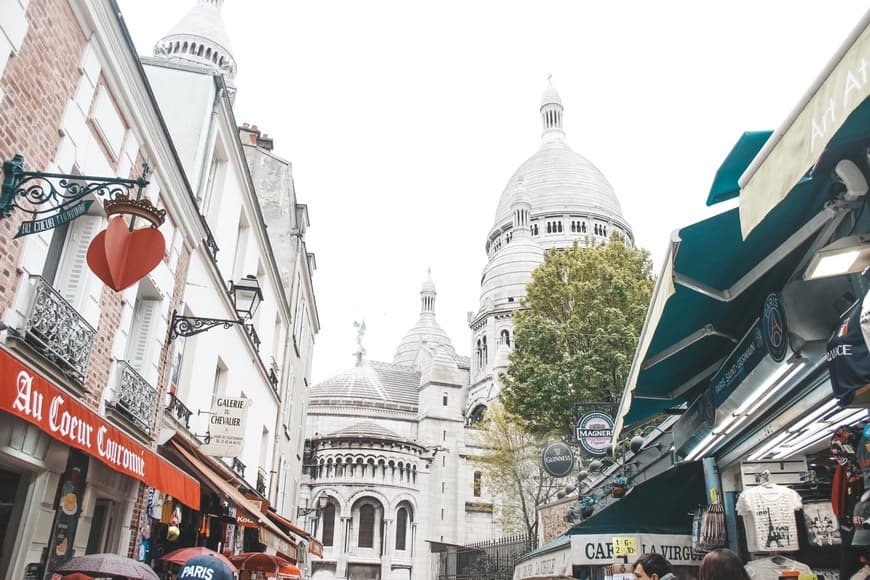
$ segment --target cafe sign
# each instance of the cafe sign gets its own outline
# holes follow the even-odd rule
[[[692,539],[690,535],[654,534],[596,534],[592,535],[572,535],[571,540],[572,564],[576,566],[588,566],[593,565],[606,566],[622,560],[625,557],[633,560],[642,555],[654,553],[661,555],[673,565],[682,566],[699,566],[703,555],[699,556],[692,550]]]

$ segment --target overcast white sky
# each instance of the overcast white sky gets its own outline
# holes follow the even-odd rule
[[[314,383],[350,367],[355,343],[354,320],[366,319],[368,358],[391,361],[398,342],[419,316],[419,288],[429,266],[437,288],[436,316],[461,354],[470,353],[466,313],[477,310],[485,241],[502,191],[516,167],[537,150],[540,140],[539,101],[550,72],[563,100],[568,144],[595,164],[612,183],[639,244],[652,252],[657,272],[672,230],[722,210],[703,205],[716,169],[743,130],[776,129],[867,10],[866,0],[730,0],[726,2],[443,0],[431,3],[408,0],[312,0],[306,1],[226,0],[222,11],[238,67],[236,120],[256,124],[275,138],[275,153],[293,162],[298,201],[309,204],[311,220],[307,247],[317,255],[315,286],[322,329],[316,340],[313,375]],[[194,5],[196,0],[118,0],[139,52],[144,55]]]

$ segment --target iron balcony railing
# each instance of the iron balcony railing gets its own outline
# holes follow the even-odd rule
[[[214,263],[217,263],[217,254],[219,250],[216,241],[210,228],[209,227],[205,218],[201,215],[201,221],[206,233],[206,237],[203,241],[205,245],[210,257]]]
[[[43,277],[33,276],[35,283],[34,294],[24,328],[24,340],[38,352],[61,368],[69,377],[80,385],[84,384],[96,331]]]
[[[164,410],[166,414],[173,416],[179,421],[184,424],[185,428],[190,429],[189,420],[193,413],[193,412],[184,405],[175,395],[170,393],[169,396],[169,402]]]
[[[265,496],[267,491],[266,480],[266,474],[262,469],[258,468],[257,477],[256,488],[258,493]]]
[[[244,479],[246,467],[244,463],[237,457],[232,457],[232,469],[239,475]]]
[[[273,389],[276,394],[278,393],[279,373],[279,368],[277,363],[274,358],[270,357],[270,363],[268,369],[268,375],[269,381]]]
[[[157,407],[158,394],[156,389],[152,386],[126,361],[118,361],[118,380],[113,399],[108,402],[109,405],[129,418],[146,433],[151,434],[154,417]]]

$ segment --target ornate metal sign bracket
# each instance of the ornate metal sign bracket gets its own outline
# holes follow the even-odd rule
[[[83,199],[91,194],[106,198],[107,213],[127,213],[147,219],[156,227],[163,223],[166,210],[157,210],[148,199],[142,199],[142,194],[149,181],[145,179],[149,169],[147,164],[143,164],[143,173],[138,179],[130,179],[25,171],[24,157],[17,154],[11,159],[3,162],[3,179],[0,197],[0,219],[8,217],[17,209],[30,215],[32,220],[25,221],[20,225],[16,238],[53,229],[87,213],[94,200]]]

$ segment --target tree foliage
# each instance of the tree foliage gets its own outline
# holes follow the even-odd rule
[[[472,456],[472,460],[480,469],[487,489],[498,498],[495,519],[506,533],[525,533],[536,538],[538,524],[536,507],[553,499],[560,488],[565,487],[565,480],[553,478],[544,471],[541,460],[541,452],[544,446],[543,440],[524,429],[521,423],[507,412],[502,404],[495,400],[488,409],[475,441],[481,452]]]
[[[648,252],[626,246],[622,239],[615,236],[609,243],[589,248],[573,247],[563,250],[547,250],[543,264],[534,271],[522,308],[514,314],[515,342],[506,374],[502,376],[504,387],[502,394],[506,409],[512,414],[522,418],[527,429],[535,433],[570,433],[574,419],[574,403],[617,401],[624,387],[653,287],[652,265]]]

